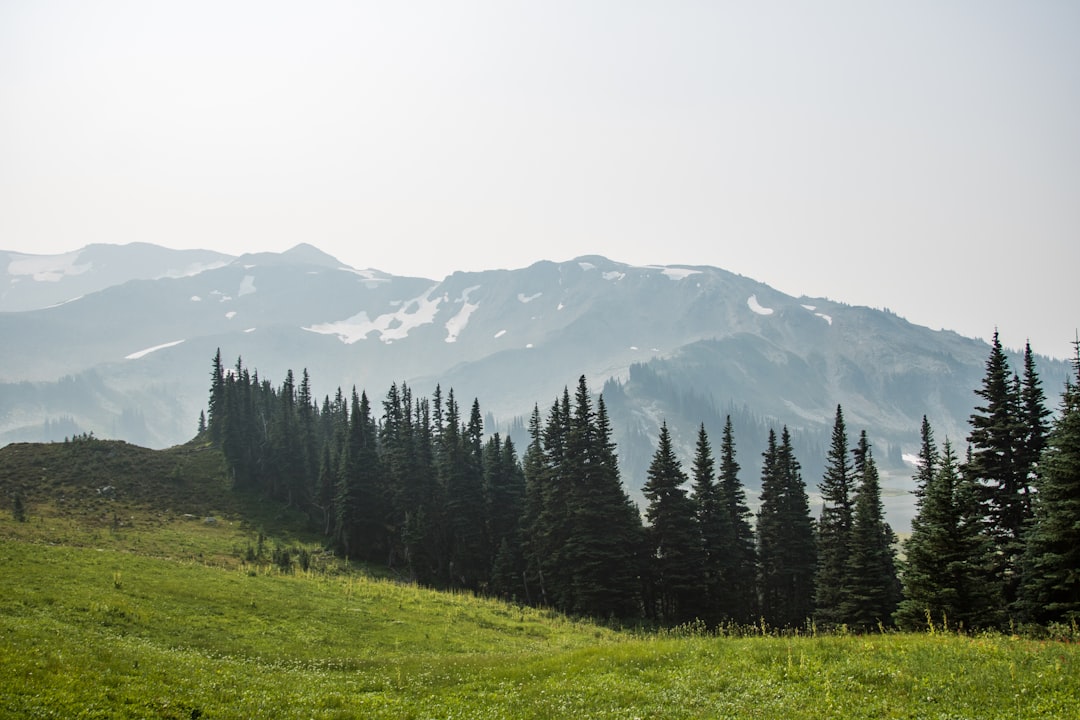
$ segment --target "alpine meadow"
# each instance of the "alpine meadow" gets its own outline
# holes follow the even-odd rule
[[[805,477],[788,425],[771,428],[759,459],[740,456],[736,428],[728,415],[716,450],[702,422],[690,457],[681,457],[665,423],[656,437],[639,508],[624,485],[605,394],[592,392],[584,375],[530,414],[525,445],[486,429],[480,398],[462,402],[450,387],[424,397],[395,382],[377,400],[356,388],[315,398],[309,373],[288,371],[279,385],[217,352],[210,362],[208,401],[192,441],[157,451],[81,433],[51,444],[12,443],[0,450],[0,489],[10,508],[0,521],[3,590],[0,596],[0,713],[7,717],[308,717],[869,718],[1070,718],[1080,700],[1080,536],[1080,343],[1059,403],[1051,410],[1030,347],[1015,371],[995,335],[970,420],[964,457],[922,418],[912,531],[902,543],[885,519],[878,462],[865,430],[852,431],[838,404],[820,478]],[[761,485],[755,512],[743,482],[753,474]]]

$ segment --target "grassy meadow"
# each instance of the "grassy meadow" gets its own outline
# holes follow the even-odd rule
[[[76,462],[87,447],[11,446],[0,451],[0,485],[5,503],[13,487],[27,496],[28,521],[15,522],[8,502],[0,513],[0,717],[49,718],[1072,718],[1080,707],[1080,644],[995,635],[969,637],[947,632],[853,636],[710,636],[697,632],[616,630],[547,612],[465,595],[424,590],[325,554],[316,538],[297,531],[296,518],[229,491],[215,452],[192,445],[159,453],[103,442],[93,450],[117,466],[110,470]],[[293,551],[289,571],[272,562],[273,547]],[[309,559],[307,571],[295,559],[302,550]]]

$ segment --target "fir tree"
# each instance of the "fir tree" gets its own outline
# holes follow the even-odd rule
[[[1020,381],[1012,379],[1008,361],[995,331],[982,387],[975,391],[983,402],[970,417],[971,430],[968,439],[972,449],[971,462],[964,469],[964,473],[976,481],[982,488],[987,533],[993,544],[992,565],[988,571],[987,582],[996,584],[1008,612],[1015,601],[1019,579],[1019,563],[1023,548],[1023,534],[1031,515],[1027,458],[1024,446],[1025,432],[1020,414]]]
[[[699,429],[692,470],[693,492],[692,498],[704,562],[701,583],[701,599],[702,619],[711,625],[716,625],[725,619],[725,586],[731,541],[734,534],[725,508],[722,504],[719,488],[715,480],[715,463],[705,426],[703,422]]]
[[[766,623],[780,627],[798,627],[812,616],[814,591],[813,584],[816,561],[814,530],[799,464],[792,453],[789,430],[784,426],[779,446],[774,429],[770,431],[763,462],[761,499],[757,531],[759,550],[761,611]]]
[[[815,621],[825,627],[840,625],[848,621],[841,610],[844,603],[844,589],[849,583],[847,575],[848,561],[852,551],[853,506],[851,483],[852,468],[848,456],[848,444],[842,410],[838,404],[825,473],[819,486],[823,504],[818,526],[818,562],[815,581]]]
[[[358,396],[354,387],[352,395],[348,432],[338,468],[338,478],[334,502],[334,534],[337,545],[346,556],[377,561],[383,559],[382,530],[383,507],[381,501],[381,467],[377,450],[377,427],[370,411],[370,404],[365,391]]]
[[[727,415],[722,436],[718,490],[720,503],[727,517],[727,527],[731,533],[724,565],[724,588],[722,609],[726,617],[738,623],[753,623],[758,617],[756,570],[757,562],[754,532],[751,525],[752,514],[746,503],[745,490],[739,476],[740,467],[737,462],[731,416]]]
[[[1019,606],[1025,618],[1039,623],[1061,622],[1074,624],[1080,622],[1080,341],[1076,341],[1073,362],[1074,378],[1067,382],[1061,401],[1059,415],[1053,424],[1041,462],[1034,522],[1029,534],[1023,566],[1023,577]]]
[[[599,618],[635,616],[640,611],[638,566],[641,525],[636,508],[626,494],[620,479],[607,411],[601,395],[594,415],[584,375],[579,380],[567,444],[565,468],[570,480],[570,530],[563,555],[570,567],[572,600],[570,608],[573,612]]]
[[[699,584],[703,573],[704,563],[694,515],[694,507],[682,486],[689,480],[674,453],[667,425],[662,423],[657,447],[642,490],[649,503],[645,513],[650,525],[646,529],[654,580],[657,590],[655,595],[660,619],[674,625],[700,617]]]
[[[981,527],[976,488],[962,476],[951,445],[947,439],[939,456],[934,445],[931,430],[924,418],[917,495],[917,512],[912,521],[912,534],[905,545],[906,559],[903,576],[903,598],[895,615],[896,623],[905,630],[926,629],[928,621],[939,627],[976,629],[990,624],[991,599],[986,590],[982,567],[986,543]]]
[[[890,625],[899,600],[899,593],[894,546],[895,536],[884,519],[884,509],[881,501],[879,476],[864,430],[855,452],[855,472],[858,483],[851,536],[851,550],[846,569],[846,577],[840,614],[851,627],[861,631],[866,631],[881,625]]]
[[[1039,474],[1040,459],[1046,444],[1049,430],[1048,419],[1051,413],[1046,404],[1046,400],[1035,365],[1034,357],[1029,343],[1026,343],[1024,355],[1024,367],[1019,398],[1022,434],[1018,461],[1030,484],[1037,485]]]

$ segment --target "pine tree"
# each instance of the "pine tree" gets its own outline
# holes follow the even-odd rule
[[[1012,379],[1008,361],[995,331],[982,386],[974,392],[984,401],[970,417],[971,429],[968,440],[972,447],[971,462],[963,470],[981,486],[987,519],[986,530],[994,546],[993,561],[986,580],[998,587],[1008,613],[1016,599],[1019,577],[1019,564],[1023,548],[1025,527],[1031,517],[1027,457],[1024,446],[1025,431],[1020,413],[1020,381]]]
[[[385,559],[381,519],[385,516],[381,500],[381,465],[377,450],[377,427],[370,411],[370,405],[366,392],[359,394],[353,388],[348,432],[338,467],[338,477],[334,501],[334,533],[336,544],[346,556],[377,561]]]
[[[814,591],[813,583],[816,566],[816,552],[813,526],[799,464],[793,455],[789,430],[784,426],[781,441],[778,445],[775,430],[770,430],[763,463],[761,499],[757,531],[759,550],[761,611],[766,623],[780,627],[798,627],[812,616]]]
[[[666,421],[661,427],[657,448],[647,474],[647,480],[642,489],[645,497],[649,502],[645,513],[650,525],[646,529],[654,580],[657,590],[655,594],[660,619],[671,624],[683,623],[700,617],[701,609],[699,584],[705,565],[694,515],[694,506],[682,486],[689,480],[674,453]]]
[[[581,376],[575,398],[575,408],[570,424],[564,469],[570,480],[569,532],[563,555],[571,571],[571,612],[599,618],[626,618],[640,613],[640,581],[638,569],[641,525],[636,508],[626,494],[620,479],[607,411],[601,395],[594,415],[585,377]]]
[[[1034,522],[1029,534],[1023,566],[1023,577],[1019,606],[1025,619],[1042,623],[1059,622],[1080,623],[1080,341],[1076,341],[1073,362],[1074,378],[1066,383],[1058,416],[1049,435],[1040,465]]]
[[[718,489],[720,504],[727,516],[727,526],[731,534],[724,566],[724,588],[722,609],[726,617],[735,622],[743,624],[753,623],[758,617],[756,542],[751,522],[752,514],[746,503],[745,489],[739,478],[740,467],[737,461],[731,416],[727,415],[722,436]]]
[[[917,495],[917,512],[912,522],[912,534],[905,545],[906,559],[903,576],[903,597],[895,615],[896,623],[905,630],[926,629],[928,621],[939,627],[977,629],[991,624],[992,599],[988,594],[983,575],[986,540],[981,530],[981,518],[976,488],[961,473],[951,444],[947,439],[939,456],[934,445],[929,424],[924,418]]]
[[[218,348],[213,359],[211,375],[211,386],[209,399],[207,424],[211,435],[211,441],[216,444],[220,444],[222,440],[222,428],[224,419],[222,416],[226,409],[225,390],[225,375],[220,348]]]
[[[840,614],[851,627],[864,632],[882,625],[890,625],[899,600],[899,592],[894,545],[896,540],[892,530],[884,520],[884,509],[881,501],[879,476],[864,430],[855,451],[855,475],[858,482],[851,537],[851,550],[846,569],[846,577]]]
[[[1020,392],[1020,419],[1022,430],[1020,446],[1021,450],[1018,461],[1030,484],[1037,485],[1041,455],[1046,445],[1049,430],[1048,419],[1051,413],[1046,404],[1046,400],[1035,365],[1034,357],[1029,343],[1026,343],[1024,355],[1024,368]]]
[[[841,611],[845,599],[844,588],[850,583],[847,575],[848,561],[852,551],[853,510],[851,467],[848,455],[848,443],[841,406],[837,405],[831,444],[824,476],[819,486],[822,498],[823,506],[818,525],[818,562],[815,580],[815,621],[825,627],[841,625],[848,621]]]
[[[727,512],[721,501],[720,490],[715,480],[715,463],[705,426],[703,422],[699,429],[692,469],[693,493],[692,499],[703,556],[701,619],[714,626],[726,619],[725,596],[729,555],[734,534]]]

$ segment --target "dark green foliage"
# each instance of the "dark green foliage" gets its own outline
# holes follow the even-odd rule
[[[24,498],[21,492],[15,492],[12,502],[12,517],[17,522],[27,522],[27,510]]]
[[[1042,623],[1057,622],[1080,623],[1080,342],[1077,342],[1074,360],[1074,378],[1066,384],[1058,416],[1049,435],[1046,448],[1042,456],[1037,489],[1034,523],[1030,531],[1023,566],[1023,577],[1019,606],[1024,618]]]
[[[704,566],[701,583],[701,619],[712,625],[728,622],[751,625],[757,618],[756,565],[754,536],[749,520],[751,514],[746,505],[744,489],[738,477],[739,466],[735,459],[735,448],[731,419],[728,415],[725,425],[721,450],[721,467],[718,480],[714,479],[715,465],[709,440],[704,425],[700,426],[692,470],[694,508],[700,536]]]
[[[894,533],[884,519],[878,472],[864,431],[855,450],[854,473],[858,483],[851,534],[851,551],[847,562],[845,582],[839,615],[853,629],[867,631],[877,627],[890,625],[899,600],[900,591],[897,575],[894,545],[896,541]]]
[[[964,473],[981,485],[987,521],[986,530],[994,546],[993,560],[986,579],[999,589],[1007,611],[1011,611],[1017,595],[1020,557],[1023,551],[1023,536],[1031,515],[1029,452],[1025,443],[1029,440],[1021,410],[1021,382],[1011,372],[1008,361],[995,331],[982,387],[974,391],[982,401],[970,418],[971,431],[968,438],[972,449],[970,462],[964,467]]]
[[[641,524],[637,509],[626,494],[619,475],[615,447],[611,439],[611,429],[603,397],[599,398],[594,415],[584,376],[580,377],[575,399],[575,408],[567,444],[566,470],[569,474],[570,490],[570,535],[567,539],[565,557],[571,569],[572,599],[569,609],[576,613],[599,618],[637,616],[640,612],[640,574]]]
[[[831,444],[828,454],[825,473],[819,486],[823,505],[817,526],[818,536],[818,561],[815,582],[815,621],[822,627],[840,626],[848,621],[842,610],[845,598],[844,588],[849,585],[848,563],[852,550],[852,536],[854,512],[852,485],[852,469],[848,454],[848,444],[842,409],[837,405]]]
[[[724,589],[721,608],[725,616],[736,623],[749,624],[758,618],[758,605],[756,575],[757,565],[755,538],[750,521],[752,514],[747,506],[744,487],[739,477],[740,466],[736,461],[735,444],[730,414],[726,419],[722,437],[719,480],[718,486],[720,505],[727,518],[726,525],[730,535],[726,544],[726,553],[722,566]]]
[[[781,442],[777,444],[775,431],[770,432],[767,449],[763,455],[761,502],[757,527],[761,609],[762,616],[769,625],[781,627],[799,627],[810,619],[813,611],[814,577],[816,566],[816,551],[813,524],[809,511],[808,500],[799,465],[792,452],[790,434],[784,426]]]
[[[939,456],[928,421],[924,417],[917,483],[917,512],[912,522],[912,535],[905,544],[906,558],[903,576],[903,598],[895,615],[897,625],[906,630],[924,629],[929,626],[977,629],[992,624],[994,605],[983,576],[983,561],[987,544],[981,526],[977,488],[962,475],[950,443],[946,441]]]
[[[728,517],[722,505],[719,489],[715,480],[715,463],[704,423],[699,430],[692,469],[693,491],[692,499],[702,553],[703,568],[701,580],[701,619],[714,626],[724,621],[725,569],[732,534]]]
[[[646,517],[649,522],[646,532],[651,577],[655,586],[654,599],[656,614],[661,621],[671,624],[681,624],[701,617],[703,609],[701,599],[701,583],[705,561],[692,502],[683,488],[688,479],[674,453],[668,428],[665,422],[661,428],[656,450],[642,490],[648,502]]]

